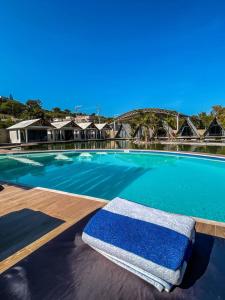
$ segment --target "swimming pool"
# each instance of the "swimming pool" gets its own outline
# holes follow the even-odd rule
[[[44,187],[72,193],[81,194],[110,200],[117,196],[153,207],[171,212],[194,216],[196,217],[225,222],[225,160],[213,159],[206,157],[198,157],[175,154],[152,152],[112,152],[52,152],[11,155],[0,155],[0,180],[35,187]]]

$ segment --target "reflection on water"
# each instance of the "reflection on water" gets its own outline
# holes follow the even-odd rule
[[[184,151],[199,152],[215,154],[225,154],[225,146],[217,146],[193,145],[189,145],[181,144],[183,145],[167,144],[155,144],[141,145],[137,145],[130,141],[122,140],[118,140],[116,141],[95,141],[81,142],[53,144],[44,144],[36,146],[29,146],[23,147],[23,150],[59,150],[82,149],[128,149],[126,148],[133,149],[143,149],[156,150],[177,151]]]
[[[123,189],[152,168],[145,168],[138,162],[129,163],[125,160],[120,159],[121,154],[99,155],[82,155],[78,153],[70,153],[64,155],[53,153],[51,155],[43,153],[44,154],[27,154],[19,155],[19,159],[13,160],[8,156],[1,160],[1,165],[0,180],[8,181],[13,183],[31,186],[40,186],[80,194],[86,194],[94,197],[98,197],[110,200],[120,194]],[[33,164],[30,163],[32,157]]]

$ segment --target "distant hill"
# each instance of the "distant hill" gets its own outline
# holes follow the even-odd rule
[[[47,110],[42,107],[42,102],[38,99],[31,99],[27,100],[25,104],[15,99],[11,95],[8,97],[0,96],[0,128],[7,128],[15,123],[19,120],[25,120],[29,119],[42,118],[52,120],[55,118],[59,118],[63,119],[69,116],[75,117],[78,113],[74,113],[67,109],[62,110],[61,108],[57,107],[52,108],[51,110]],[[98,116],[93,113],[94,118],[97,123],[100,118],[100,122],[107,122],[112,119],[102,116]]]
[[[38,99],[30,99],[23,103],[18,100],[14,99],[12,95],[8,96],[10,97],[0,96],[0,128],[4,128],[8,127],[12,125],[18,120],[22,120],[38,118],[42,118],[52,120],[55,118],[59,118],[63,119],[68,116],[74,117],[79,114],[82,114],[82,112],[78,113],[74,113],[67,109],[62,109],[58,107],[55,107],[50,110],[47,110],[42,107],[42,102]],[[118,122],[128,122],[132,124],[144,124],[150,122],[157,123],[162,117],[172,128],[176,129],[176,116],[179,114],[175,111],[157,108],[144,108],[146,109],[141,109],[130,111],[116,118]],[[202,112],[197,115],[189,116],[196,127],[200,129],[208,127],[208,126],[215,116],[220,120],[221,124],[225,127],[225,108],[220,105],[214,105],[210,113]],[[108,118],[104,116],[97,116],[94,112],[93,114],[95,123],[102,122],[112,122],[114,118]],[[179,113],[180,119],[180,124],[183,118],[188,116]]]

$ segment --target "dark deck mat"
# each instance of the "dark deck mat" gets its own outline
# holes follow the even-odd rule
[[[174,288],[171,293],[160,293],[152,286],[143,281],[134,275],[112,263],[83,243],[81,239],[82,229],[88,218],[75,225],[56,238],[45,245],[12,268],[0,275],[0,299],[21,300],[36,299],[40,300],[51,299],[57,300],[60,299],[86,300],[93,299],[97,300],[150,299],[208,300],[225,299],[225,239],[217,238],[201,234],[197,234],[193,255],[188,267],[185,277],[181,286]]]

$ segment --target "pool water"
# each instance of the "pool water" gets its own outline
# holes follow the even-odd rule
[[[172,212],[225,222],[225,161],[222,161],[197,157],[156,153],[126,153],[118,152],[88,153],[64,152],[62,153],[40,153],[21,155],[4,155],[0,156],[0,180],[8,181],[14,183],[36,187],[36,186],[54,189],[73,193],[86,195],[110,200],[117,196],[152,207]]]

